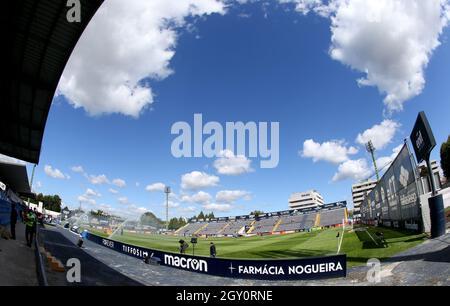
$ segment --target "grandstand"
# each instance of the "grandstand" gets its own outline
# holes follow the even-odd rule
[[[272,231],[276,225],[280,220],[280,217],[276,216],[270,216],[265,218],[257,220],[253,226],[248,232],[249,234],[253,233],[260,234],[268,233],[272,232]]]
[[[241,232],[246,232],[245,228],[250,228],[251,226],[255,221],[254,219],[235,219],[237,220],[233,220],[228,223],[228,226],[224,227],[222,231],[218,233],[221,234],[225,236],[230,236],[238,234]]]
[[[283,232],[287,232],[301,230],[309,229],[314,227],[317,216],[317,213],[313,212],[314,213],[307,213],[294,215],[290,215],[282,217],[281,221],[275,231]]]
[[[188,223],[187,225],[176,231],[176,234],[182,236],[190,236],[194,235],[205,226],[209,223],[205,222],[197,222],[195,223]]]
[[[264,214],[257,217],[246,215],[248,216],[229,217],[210,220],[193,220],[189,223],[175,232],[176,235],[185,236],[212,236],[259,235],[278,233],[288,233],[309,230],[314,228],[339,226],[347,218],[346,201],[321,205],[322,207],[313,209],[309,208],[275,212]]]
[[[332,226],[337,224],[341,224],[343,219],[346,219],[346,213],[345,208],[341,208],[339,209],[329,210],[325,210],[320,213],[320,221],[319,223],[321,227],[325,227]]]
[[[227,222],[217,221],[208,223],[207,224],[206,226],[201,228],[200,231],[196,234],[201,235],[217,235],[227,224]]]

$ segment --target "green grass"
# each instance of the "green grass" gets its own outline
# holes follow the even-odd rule
[[[343,229],[327,229],[305,233],[296,233],[292,234],[233,238],[199,238],[198,243],[195,247],[195,255],[209,256],[209,245],[212,240],[216,245],[218,257],[229,258],[251,259],[274,258],[296,258],[336,254],[338,245],[337,233]],[[354,231],[346,230],[341,248],[340,254],[347,254],[347,263],[349,267],[364,264],[371,258],[377,258],[383,261],[396,254],[419,244],[424,240],[425,235],[390,229],[373,227],[363,231]],[[183,238],[175,236],[140,234],[125,232],[123,236],[119,234],[114,235],[113,239],[122,242],[158,250],[178,252],[178,240],[183,239],[189,242],[189,237]],[[388,246],[384,248],[376,237],[375,232],[382,231]],[[91,232],[98,235],[105,236],[104,232],[90,229]],[[192,244],[189,245],[188,253],[192,253]]]

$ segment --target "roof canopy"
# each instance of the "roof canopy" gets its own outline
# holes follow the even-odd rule
[[[39,160],[44,130],[51,103],[58,83],[65,66],[75,46],[83,31],[104,0],[80,0],[81,6],[81,22],[67,22],[67,11],[72,7],[67,7],[67,1],[30,0],[15,0],[3,2],[0,11],[0,36],[2,40],[0,55],[1,78],[0,83],[0,153],[26,161],[37,164]]]
[[[0,162],[0,181],[9,186],[14,192],[24,194],[30,194],[31,192],[27,172],[26,165],[21,163],[16,163]]]

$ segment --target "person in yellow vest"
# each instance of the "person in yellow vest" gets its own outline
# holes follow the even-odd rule
[[[25,213],[25,226],[26,224],[25,230],[25,234],[27,245],[27,246],[31,247],[33,241],[33,237],[35,230],[36,220],[36,216],[34,212],[32,210],[28,209],[27,210]]]

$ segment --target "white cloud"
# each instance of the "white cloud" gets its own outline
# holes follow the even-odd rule
[[[327,2],[318,0],[278,0],[282,2],[294,2],[298,11],[305,14],[312,10],[319,15],[331,18],[331,44],[329,52],[332,58],[364,74],[358,81],[359,86],[376,86],[385,96],[384,103],[389,112],[402,110],[404,102],[420,94],[425,86],[424,71],[428,64],[433,52],[440,44],[439,38],[449,19],[449,6],[447,0],[380,0],[376,1],[358,0],[332,0]]]
[[[93,190],[94,189],[87,188],[86,192],[85,193],[86,196],[90,197],[94,196],[95,197],[100,197],[101,195],[101,194]]]
[[[219,174],[226,175],[237,175],[254,171],[251,167],[251,161],[246,156],[242,155],[236,155],[230,150],[224,150],[219,153],[219,158],[214,161],[214,166]]]
[[[69,179],[70,177],[70,176],[63,174],[60,170],[49,165],[45,165],[44,170],[44,171],[46,175],[56,179]]]
[[[203,205],[203,208],[209,211],[213,211],[226,212],[231,210],[232,208],[233,207],[229,204],[225,204],[209,203],[210,204]]]
[[[303,142],[303,149],[301,152],[301,156],[307,158],[312,158],[314,162],[322,160],[337,164],[348,160],[350,155],[356,154],[358,151],[358,149],[352,146],[348,147],[345,146],[344,141],[340,140],[335,140],[327,141],[323,143],[316,143],[313,139],[309,139]]]
[[[189,213],[194,212],[198,209],[194,206],[189,206],[187,207],[180,207],[178,208],[178,212],[183,213]]]
[[[37,181],[32,187],[33,191],[32,189],[32,192],[38,192],[36,191],[42,188],[42,184],[41,181]]]
[[[97,185],[105,184],[109,184],[109,181],[105,174],[101,174],[103,175],[96,175],[98,176],[92,175],[91,174],[88,178],[88,179],[92,184]]]
[[[356,142],[364,146],[369,140],[371,140],[375,148],[379,150],[385,148],[385,146],[391,142],[397,131],[401,125],[397,122],[392,120],[387,119],[378,124],[377,124],[366,130],[362,134],[358,134],[357,139],[356,137]]]
[[[392,154],[390,156],[386,156],[380,157],[376,159],[377,168],[380,170],[381,170],[391,164],[402,148],[404,144],[400,144],[402,145],[399,145],[392,150]]]
[[[122,179],[118,178],[116,180],[115,178],[112,182],[112,184],[120,188],[122,188],[126,186],[126,182]]]
[[[172,201],[169,200],[168,203],[169,208],[175,208],[179,207],[180,204],[176,202]],[[165,202],[161,205],[165,207],[166,207],[166,203]]]
[[[145,187],[146,191],[154,192],[157,191],[164,191],[165,187],[165,184],[161,183],[162,182],[158,182],[156,183],[150,184]]]
[[[148,84],[142,84],[141,79],[148,78],[155,80],[160,80],[169,76],[173,72],[169,66],[171,60],[175,53],[175,48],[177,40],[177,28],[185,26],[187,17],[199,17],[215,13],[225,14],[225,4],[218,0],[135,0],[131,1],[111,0],[103,4],[92,19],[84,32],[67,64],[58,86],[57,93],[65,96],[75,108],[82,107],[91,115],[118,113],[134,117],[138,117],[142,111],[152,103],[154,96],[152,90]]]
[[[120,197],[117,199],[119,203],[125,205],[125,204],[129,204],[129,201],[127,197]]]
[[[323,4],[322,0],[277,0],[281,3],[294,3],[295,5],[295,10],[303,14],[303,15],[307,15],[310,11],[313,11],[318,14],[324,17],[328,17],[330,13],[331,5],[330,7],[327,5]]]
[[[134,204],[130,204],[125,207],[122,207],[117,209],[113,209],[114,213],[119,215],[129,220],[137,219],[143,214],[150,211],[147,207],[139,206]]]
[[[113,194],[118,194],[119,192],[119,191],[112,188],[111,187],[108,191]]]
[[[82,166],[75,166],[71,167],[71,169],[73,172],[80,173],[84,173],[84,170]]]
[[[181,196],[181,201],[184,202],[194,203],[203,204],[208,203],[212,200],[212,196],[208,193],[206,192],[200,191],[192,195],[185,195]]]
[[[221,190],[223,191],[219,191],[216,195],[216,201],[219,203],[232,203],[240,199],[242,199],[249,200],[251,197],[249,192],[248,191],[240,190]]]
[[[341,181],[347,179],[358,180],[362,180],[367,178],[373,173],[368,165],[368,164],[366,159],[361,158],[356,160],[350,160],[346,161],[339,165],[337,173],[335,173],[332,179],[333,182]]]
[[[87,188],[84,194],[79,196],[78,197],[78,201],[82,203],[86,203],[92,205],[92,206],[96,206],[97,204],[95,199],[92,198],[95,197],[99,197],[102,195],[90,188]]]
[[[84,195],[80,195],[79,197],[78,195],[78,200],[80,203],[84,203],[89,204],[94,206],[95,204],[96,206],[96,200],[88,197]]]
[[[216,186],[219,182],[220,181],[219,177],[212,175],[210,175],[204,172],[196,171],[192,171],[192,172],[182,175],[181,180],[181,185],[182,189],[192,189],[192,190],[210,187]]]

